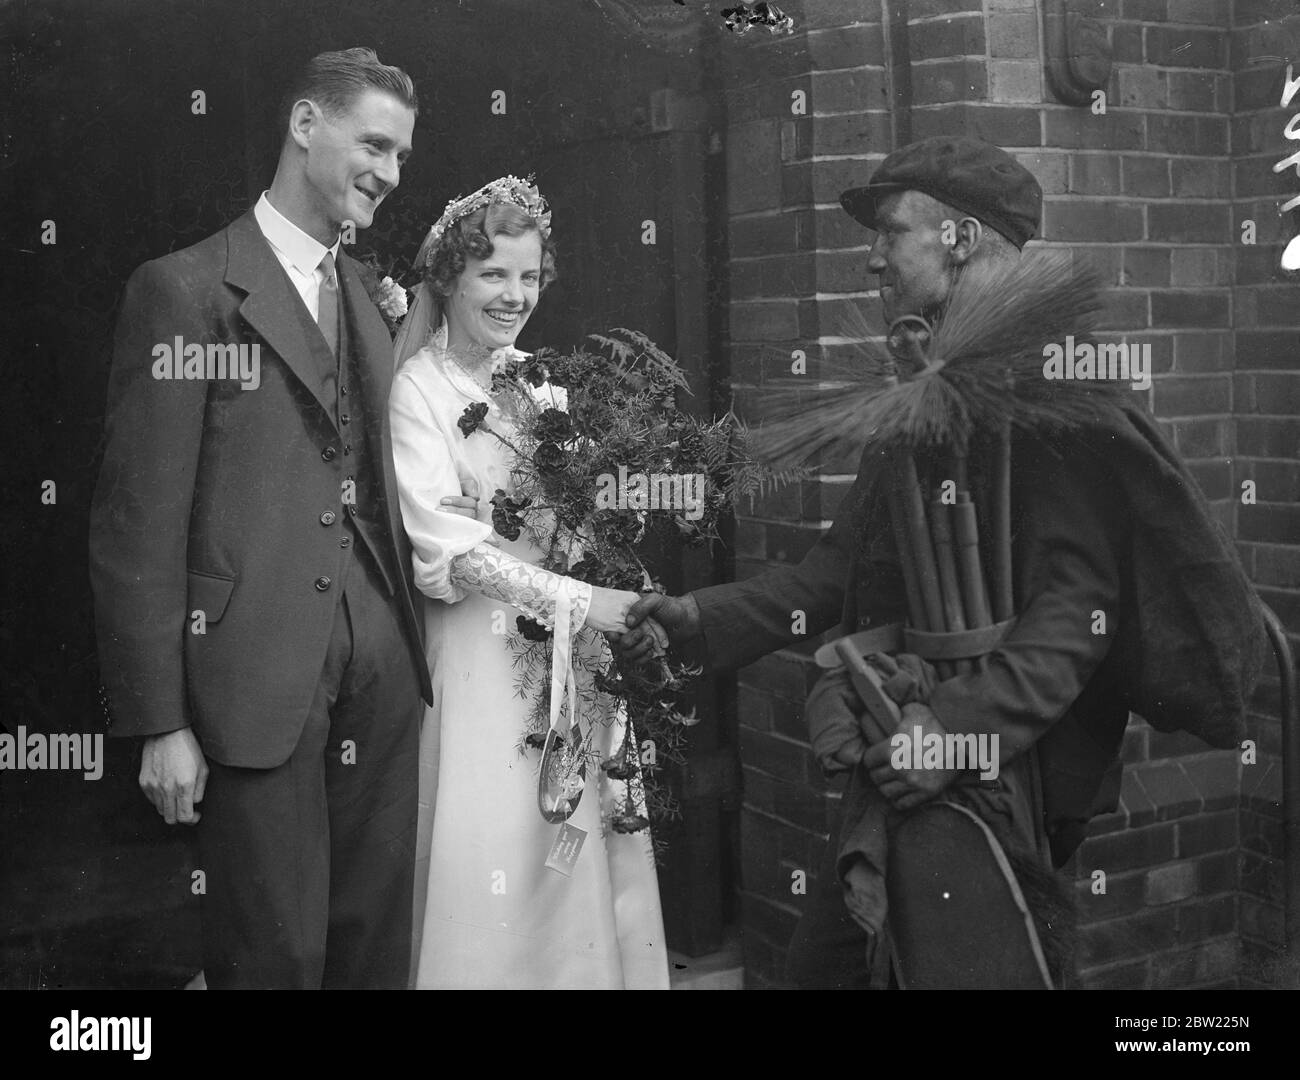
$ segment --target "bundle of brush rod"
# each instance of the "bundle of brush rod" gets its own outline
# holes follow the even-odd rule
[[[1044,366],[1046,344],[1088,340],[1101,305],[1101,281],[1094,267],[1060,252],[1028,251],[1015,263],[968,264],[956,279],[945,306],[932,325],[919,315],[905,315],[889,324],[886,356],[867,346],[851,346],[852,364],[825,356],[814,384],[780,384],[764,398],[764,422],[752,435],[755,454],[778,470],[799,466],[818,453],[860,451],[864,443],[886,455],[889,509],[905,582],[910,626],[896,628],[898,647],[934,662],[942,678],[968,671],[1004,637],[1014,619],[1011,538],[1011,431],[1049,438],[1121,414],[1118,381],[1047,379]],[[871,334],[864,320],[829,336],[864,343]],[[859,643],[865,651],[892,652],[879,633]]]
[[[971,489],[965,447],[950,447],[938,457],[943,466],[923,480],[909,446],[894,446],[889,459],[889,512],[904,582],[909,626],[904,635],[907,650],[933,663],[940,678],[967,673],[1002,639],[1013,618],[1010,485],[1011,451],[1010,424],[1001,424],[992,447],[991,488],[979,514]],[[933,337],[930,326],[918,316],[906,316],[892,324],[889,344],[894,355],[917,371],[927,364],[926,351]],[[986,579],[985,566],[991,567],[992,589]],[[982,527],[988,558],[980,544]]]

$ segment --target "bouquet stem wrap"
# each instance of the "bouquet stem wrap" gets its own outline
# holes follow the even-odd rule
[[[553,823],[562,823],[572,815],[581,797],[581,786],[572,792],[574,771],[585,778],[585,763],[580,759],[576,763],[568,759],[569,732],[578,726],[576,708],[576,685],[571,663],[572,640],[570,579],[561,577],[558,583],[552,653],[548,734],[539,773],[538,801],[539,809],[545,819]],[[562,700],[567,694],[568,722],[561,731]]]

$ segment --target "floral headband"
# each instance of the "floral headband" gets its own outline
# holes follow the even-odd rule
[[[439,219],[432,227],[425,243],[427,254],[425,262],[430,262],[439,241],[452,225],[482,207],[505,202],[513,203],[535,220],[543,237],[549,235],[551,215],[545,200],[532,182],[532,175],[525,181],[512,176],[505,176],[489,183],[470,195],[450,201]]]

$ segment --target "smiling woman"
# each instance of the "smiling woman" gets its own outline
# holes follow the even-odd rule
[[[548,204],[533,185],[508,175],[449,205],[423,241],[415,260],[425,274],[395,347],[398,368],[389,402],[394,464],[417,587],[425,596],[426,643],[433,698],[422,727],[413,968],[415,986],[432,988],[667,989],[668,969],[656,874],[648,833],[606,831],[605,821],[642,814],[645,800],[603,770],[627,739],[627,713],[598,685],[610,655],[600,632],[625,632],[624,614],[637,595],[625,588],[604,587],[545,568],[559,550],[570,568],[583,554],[574,525],[551,543],[499,521],[494,504],[554,512],[518,495],[512,447],[520,444],[521,399],[545,409],[565,428],[566,385],[510,375],[514,341],[555,273]],[[505,604],[523,613],[542,636],[551,631],[550,694],[544,703],[517,690],[519,673],[506,637]],[[551,721],[543,759],[520,754],[544,749],[521,740],[537,714]],[[464,516],[447,508],[458,500],[476,507]],[[551,442],[552,457],[563,461],[564,451]]]
[[[466,267],[445,299],[449,332],[449,349],[460,349],[470,345],[480,345],[490,350],[511,345],[536,305],[539,291],[542,252],[540,236],[533,232],[517,236],[498,235],[493,245],[493,253],[486,259],[467,257]]]
[[[535,308],[541,292],[556,279],[555,248],[549,229],[522,207],[510,202],[496,202],[476,209],[449,226],[429,256],[423,277],[437,308],[432,324],[435,328],[444,317],[448,324],[448,347],[467,355],[465,346],[482,346],[488,352],[513,344]]]
[[[532,236],[540,245],[540,259],[537,280],[539,291],[552,283],[556,278],[555,245],[547,229],[543,235],[536,220],[523,209],[511,203],[498,202],[474,211],[451,226],[434,254],[426,271],[426,279],[437,294],[445,297],[449,295],[456,280],[466,269],[470,259],[487,260],[492,258],[500,238],[516,239]]]

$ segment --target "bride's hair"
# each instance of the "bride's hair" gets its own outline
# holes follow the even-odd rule
[[[475,210],[449,227],[439,240],[426,265],[424,280],[433,295],[440,301],[449,296],[455,281],[466,267],[467,258],[488,259],[493,253],[493,238],[499,235],[518,236],[533,232],[541,239],[542,257],[539,285],[542,291],[556,279],[555,246],[550,229],[541,229],[537,221],[521,208],[509,202],[497,202]]]
[[[395,370],[433,339],[446,314],[446,305],[457,278],[464,272],[468,258],[487,259],[493,255],[493,238],[497,236],[521,236],[531,232],[539,236],[542,249],[539,292],[556,280],[555,245],[551,237],[550,215],[535,188],[531,189],[533,198],[528,204],[541,218],[535,217],[522,207],[510,201],[494,202],[479,208],[452,222],[440,236],[437,226],[428,233],[417,254],[415,264],[423,267],[415,297],[394,342]],[[454,211],[454,204],[449,204],[448,216]],[[521,186],[521,182],[506,178]]]

